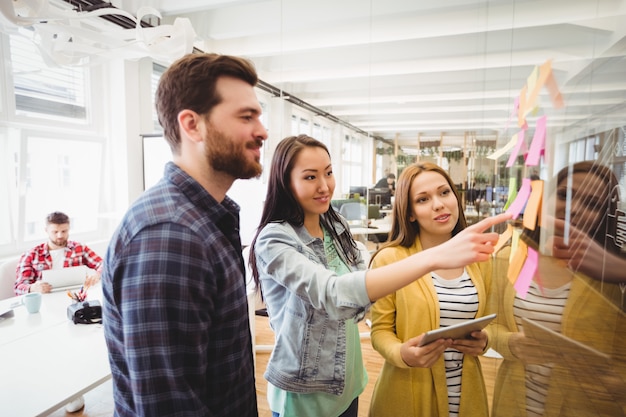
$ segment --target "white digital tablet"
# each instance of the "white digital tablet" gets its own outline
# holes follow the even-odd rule
[[[46,270],[42,271],[42,281],[48,282],[52,287],[52,292],[82,287],[84,283],[87,275],[88,269],[85,265],[80,266]]]
[[[561,357],[561,363],[565,361],[572,364],[568,366],[581,366],[576,362],[582,362],[588,365],[591,363],[597,367],[599,363],[604,363],[608,364],[611,358],[609,355],[604,353],[578,341],[551,330],[537,322],[526,318],[522,318],[522,327],[525,336],[533,338],[539,341],[543,349],[548,349]]]
[[[449,339],[462,339],[469,338],[472,332],[481,330],[496,317],[496,313],[467,321],[454,325],[433,330],[426,332],[422,338],[419,346],[424,346],[438,339],[444,338]]]

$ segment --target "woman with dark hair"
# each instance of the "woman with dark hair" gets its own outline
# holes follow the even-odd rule
[[[486,390],[477,356],[483,354],[489,346],[486,331],[473,332],[470,339],[440,339],[420,347],[423,332],[459,323],[485,315],[491,274],[490,262],[461,265],[450,263],[417,272],[415,281],[376,302],[372,308],[372,345],[383,357],[385,361],[374,390],[370,411],[371,417],[388,416],[419,416],[423,417],[476,416],[488,416],[488,404]],[[398,179],[390,238],[373,256],[371,264],[375,271],[415,255],[443,247],[467,227],[458,191],[446,171],[431,162],[413,164],[405,168]],[[450,262],[458,256],[459,252],[448,252]]]
[[[554,228],[547,227],[550,223],[544,219],[541,230],[523,230],[514,256],[532,249],[538,253],[537,268],[525,293],[520,294],[507,276],[511,248],[505,247],[496,258],[496,269],[504,272],[494,275],[489,309],[499,315],[490,328],[493,348],[504,357],[497,374],[492,412],[494,416],[626,416],[626,323],[619,286],[608,282],[605,273],[615,278],[624,276],[623,265],[620,272],[611,263],[618,259],[610,239],[609,215],[615,213],[618,200],[617,179],[610,169],[591,160],[566,166],[557,175],[554,191],[547,200],[547,214],[554,217]],[[543,339],[537,339],[537,329],[544,334]],[[591,247],[595,248],[593,258],[589,256]],[[542,240],[543,233],[550,234]]]
[[[620,249],[616,243],[618,230],[616,223],[619,198],[619,183],[614,173],[606,166],[590,161],[583,161],[564,168],[558,173],[554,215],[555,219],[554,233],[549,243],[552,248],[552,255],[556,258],[565,260],[570,268],[584,273],[593,278],[613,282],[626,282],[625,266],[626,260],[619,256]],[[569,226],[565,237],[565,223]],[[568,195],[568,182],[571,182],[571,187]]]
[[[494,233],[481,233],[486,229],[511,217],[503,215],[488,219],[466,230],[447,243],[407,258],[387,267],[368,271],[349,231],[347,223],[330,206],[335,184],[330,155],[324,144],[306,135],[287,137],[278,144],[273,157],[268,182],[268,191],[259,228],[252,244],[250,262],[254,278],[261,287],[276,342],[265,373],[268,384],[268,401],[274,416],[324,417],[357,416],[358,398],[368,381],[362,359],[357,323],[374,301],[414,281],[427,271],[448,265],[454,267],[488,259],[498,236]],[[453,260],[448,253],[458,253]]]

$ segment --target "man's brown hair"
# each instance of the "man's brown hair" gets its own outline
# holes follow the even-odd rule
[[[180,134],[177,117],[182,110],[191,110],[201,115],[209,116],[212,109],[221,102],[222,98],[218,94],[216,90],[216,83],[220,77],[232,77],[246,82],[252,86],[257,84],[258,78],[255,68],[251,61],[239,57],[209,53],[193,53],[185,56],[174,62],[161,77],[156,93],[155,103],[159,121],[164,130],[164,135],[174,155],[180,153]]]
[[[70,220],[69,216],[64,213],[60,212],[52,212],[46,216],[46,224],[55,224],[59,225],[64,224],[69,224]]]

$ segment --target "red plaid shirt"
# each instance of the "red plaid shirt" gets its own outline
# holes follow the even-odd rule
[[[42,271],[52,269],[52,258],[46,242],[39,245],[22,255],[19,263],[16,269],[16,281],[14,287],[16,295],[28,293],[31,285],[42,278]],[[64,268],[84,265],[99,272],[102,268],[103,262],[102,258],[96,254],[93,250],[86,246],[74,241],[68,241],[65,251]]]

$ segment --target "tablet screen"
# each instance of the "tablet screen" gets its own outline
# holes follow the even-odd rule
[[[454,325],[433,330],[426,332],[422,338],[419,346],[423,346],[441,338],[461,339],[470,337],[471,332],[481,330],[496,317],[496,313],[464,322]]]

